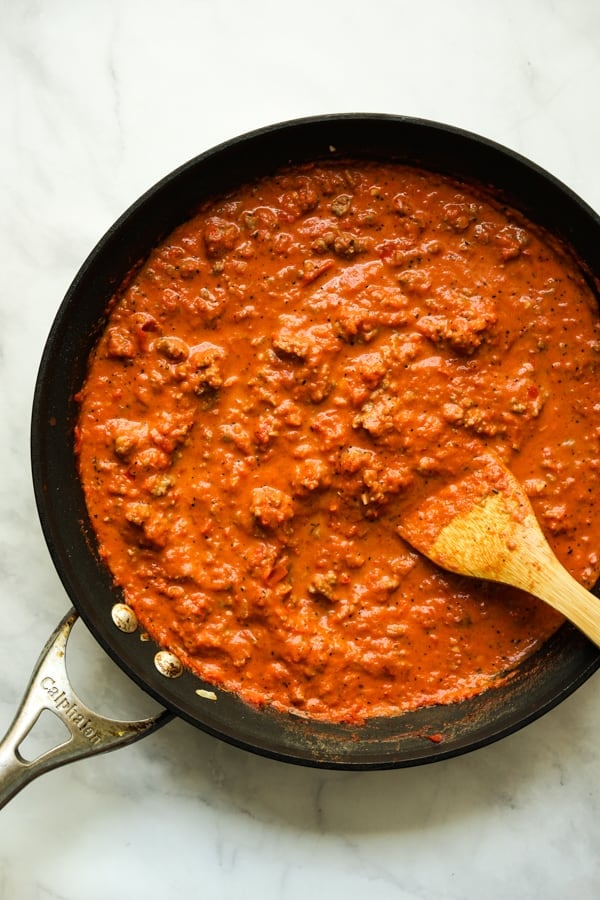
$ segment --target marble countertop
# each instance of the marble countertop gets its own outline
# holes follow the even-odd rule
[[[41,351],[57,307],[82,261],[106,229],[139,194],[179,164],[224,139],[271,122],[316,113],[363,111],[405,114],[447,122],[486,135],[534,159],[600,210],[599,152],[600,6],[593,0],[433,0],[420,4],[394,0],[316,2],[185,0],[85,0],[9,0],[0,13],[0,81],[4,112],[0,123],[0,366],[3,439],[0,443],[0,556],[2,620],[0,631],[0,732],[8,727],[40,649],[69,604],[46,550],[33,500],[28,446],[31,399]],[[0,812],[0,897],[21,900],[96,900],[124,896],[136,900],[179,896],[297,900],[312,897],[424,900],[597,897],[600,882],[600,683],[596,675],[558,708],[521,732],[475,753],[431,766],[376,773],[342,773],[299,768],[254,756],[218,741],[177,720],[134,746],[58,769],[32,783]],[[154,706],[103,654],[81,624],[77,625],[69,655],[70,670],[79,690],[107,712],[136,715]]]

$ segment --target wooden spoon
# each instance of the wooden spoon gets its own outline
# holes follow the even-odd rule
[[[600,600],[585,589],[568,573],[558,560],[545,539],[527,496],[515,476],[492,454],[487,453],[474,459],[470,468],[461,478],[428,495],[407,513],[398,529],[401,536],[416,549],[443,568],[456,573],[509,584],[526,591],[545,601],[569,619],[600,647]]]

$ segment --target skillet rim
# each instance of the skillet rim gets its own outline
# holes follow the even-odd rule
[[[365,726],[333,726],[265,710],[256,711],[232,695],[219,691],[217,703],[199,704],[194,692],[198,686],[213,688],[186,672],[178,681],[166,681],[153,666],[154,645],[119,633],[110,620],[110,606],[120,599],[98,557],[87,518],[73,480],[74,394],[83,377],[86,359],[102,326],[105,306],[127,270],[140,258],[138,243],[148,252],[181,218],[183,207],[194,208],[185,194],[197,171],[206,179],[237,160],[235,180],[228,171],[220,180],[233,186],[260,162],[258,175],[275,167],[266,165],[265,154],[281,165],[299,159],[318,143],[324,153],[334,141],[342,155],[380,155],[385,141],[402,136],[412,147],[398,153],[400,160],[422,165],[441,151],[432,148],[431,138],[444,143],[449,153],[437,170],[457,175],[456,168],[477,162],[478,176],[487,173],[493,159],[529,184],[528,204],[539,202],[544,190],[555,200],[550,205],[551,231],[572,245],[589,268],[596,285],[600,277],[600,262],[594,270],[592,249],[600,237],[600,217],[566,185],[528,159],[491,140],[453,126],[412,117],[364,113],[343,113],[284,121],[248,132],[215,146],[173,170],[134,201],[100,239],[78,271],[59,308],[44,347],[34,391],[31,425],[31,461],[36,505],[49,552],[66,591],[93,635],[123,670],[150,695],[186,721],[236,746],[287,762],[333,769],[381,769],[418,765],[459,755],[503,738],[548,712],[590,677],[600,667],[600,652],[568,624],[504,686],[493,688],[473,700],[421,710],[385,720],[373,720]],[[171,204],[161,232],[148,225],[165,195]],[[544,656],[553,659],[556,684],[549,685],[544,670]],[[280,156],[295,138],[302,148],[299,158]],[[93,283],[108,259],[110,264],[101,286]],[[110,603],[98,609],[92,595],[112,598]],[[533,219],[528,205],[519,204],[510,201]],[[439,732],[445,737],[440,744],[432,740]]]

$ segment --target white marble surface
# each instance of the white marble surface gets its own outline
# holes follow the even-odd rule
[[[322,112],[367,111],[412,114],[470,128],[519,150],[556,174],[600,211],[600,108],[600,7],[595,0],[434,0],[423,2],[242,0],[0,0],[0,359],[2,440],[0,444],[0,731],[8,726],[39,649],[69,605],[46,551],[34,507],[27,451],[30,405],[38,361],[53,315],[80,263],[115,217],[159,177],[207,147],[240,132],[286,118]],[[559,708],[517,735],[469,756],[418,769],[376,773],[331,773],[292,767],[240,752],[178,721],[133,747],[57,770],[30,785],[0,813],[0,897],[15,900],[104,900],[107,896],[143,900],[174,896],[298,900],[308,897],[438,900],[599,897],[600,885],[600,682],[597,675]],[[109,712],[149,707],[78,625],[72,655],[73,672]]]

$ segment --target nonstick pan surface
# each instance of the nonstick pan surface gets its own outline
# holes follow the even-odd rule
[[[154,662],[157,646],[115,628],[110,611],[122,598],[99,558],[78,477],[74,452],[75,396],[85,376],[87,358],[102,329],[106,307],[125,275],[172,229],[191,214],[199,202],[290,163],[338,156],[392,160],[415,164],[490,187],[511,205],[570,245],[593,285],[600,283],[600,219],[581,199],[539,167],[510,151],[473,134],[428,121],[381,115],[346,114],[298,120],[271,126],[232,140],[195,158],[162,180],[132,205],[99,242],[78,273],[59,310],[45,346],[34,395],[31,438],[33,480],[40,518],[51,556],[71,601],[97,640],[130,677],[170,711],[207,732],[246,749],[289,762],[332,768],[359,769],[400,767],[431,762],[474,749],[505,736],[548,711],[584,682],[600,665],[600,651],[567,624],[505,684],[461,703],[418,710],[396,717],[372,720],[363,726],[331,725],[249,706],[235,696],[218,690],[216,703],[198,696],[198,688],[214,689],[188,672],[173,680],[159,673]]]

